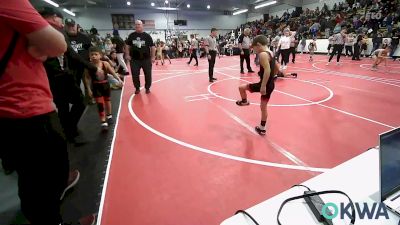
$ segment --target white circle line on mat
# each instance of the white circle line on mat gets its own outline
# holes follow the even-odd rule
[[[133,100],[135,95],[133,93],[129,100],[128,104],[128,108],[131,115],[133,119],[137,122],[144,128],[156,135],[169,141],[187,148],[197,151],[216,156],[245,163],[247,163],[265,166],[279,168],[307,171],[318,172],[325,172],[329,170],[328,168],[307,167],[303,166],[284,164],[264,161],[251,159],[246,158],[227,154],[193,145],[183,141],[177,139],[161,132],[153,128],[149,125],[142,121],[136,114],[133,109]],[[157,83],[165,80],[183,76],[193,75],[193,73],[189,74],[182,74],[161,79],[153,82],[153,83]]]

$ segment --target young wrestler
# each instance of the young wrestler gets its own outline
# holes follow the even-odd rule
[[[92,90],[88,90],[88,95],[95,98],[98,108],[99,115],[101,120],[101,125],[103,129],[108,129],[108,124],[107,120],[111,120],[112,118],[110,92],[110,86],[108,82],[108,78],[107,74],[111,74],[115,79],[122,83],[122,81],[108,62],[101,61],[102,53],[100,49],[96,47],[91,47],[89,50],[90,59],[92,64],[102,69],[106,74],[102,76],[98,76],[94,73],[89,72],[85,70],[85,77],[84,81],[87,87],[91,87],[92,85]],[[107,112],[107,117],[105,116]]]
[[[384,49],[379,49],[375,50],[372,54],[375,61],[374,62],[373,67],[372,65],[372,70],[377,70],[378,65],[384,61],[385,61],[385,65],[386,63],[387,58],[386,58],[391,51],[392,50],[390,46],[388,46]]]
[[[161,60],[161,64],[164,65],[164,60],[162,52],[162,47],[161,43],[157,43],[156,48],[156,65],[158,65],[158,60]]]
[[[172,65],[171,60],[168,54],[169,48],[164,42],[161,42],[162,53],[162,57],[165,59],[168,59],[170,63],[170,65],[171,63]]]
[[[310,58],[309,60],[310,62],[313,61],[314,52],[317,50],[316,39],[316,37],[314,37],[312,41],[309,43],[308,48],[310,54]]]
[[[260,126],[255,127],[256,132],[261,135],[265,135],[266,133],[267,108],[267,104],[274,89],[274,72],[276,65],[274,57],[272,52],[268,49],[267,44],[267,36],[259,35],[254,38],[252,45],[254,50],[259,54],[260,62],[260,70],[258,74],[260,77],[260,82],[256,83],[240,85],[239,90],[242,99],[235,103],[240,106],[246,106],[250,104],[247,99],[247,95],[246,91],[253,92],[260,92],[261,96],[261,101],[260,105],[261,113],[261,121]]]

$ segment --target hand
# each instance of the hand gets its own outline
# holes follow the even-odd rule
[[[108,56],[105,55],[104,58],[105,60],[109,61],[110,60]]]
[[[93,98],[93,94],[92,90],[88,89],[87,92],[88,96],[91,98]]]
[[[244,55],[244,51],[241,51],[240,54],[243,55]]]
[[[120,78],[118,81],[119,81],[121,88],[123,86],[123,82]]]
[[[206,56],[208,57],[208,60],[211,60],[211,55]]]
[[[267,87],[263,86],[260,91],[261,95],[266,95],[266,88]]]
[[[131,61],[131,57],[130,56],[126,56],[125,58],[127,61]]]

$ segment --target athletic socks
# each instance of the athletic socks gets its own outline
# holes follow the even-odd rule
[[[266,122],[267,121],[261,121],[260,125],[262,125],[259,127],[263,130],[265,130]]]

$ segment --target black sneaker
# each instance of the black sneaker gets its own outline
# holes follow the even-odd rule
[[[257,127],[256,125],[255,130],[258,134],[263,136],[264,135],[266,134],[266,130],[265,129],[261,129],[258,125]]]
[[[248,70],[248,73],[254,73],[256,72],[252,70]]]
[[[146,89],[146,94],[150,94],[151,93],[150,89]]]
[[[124,72],[123,75],[127,76],[127,75],[131,74],[128,72]]]
[[[198,66],[198,64],[193,65],[196,66]]]
[[[297,78],[297,73],[292,73],[291,75],[296,78]]]
[[[212,78],[213,81],[216,81],[218,79],[216,78]]]
[[[243,70],[240,71],[241,74],[245,74]]]
[[[250,102],[249,101],[243,102],[243,100],[239,100],[235,102],[237,103],[236,104],[239,106],[246,106],[250,105]]]

